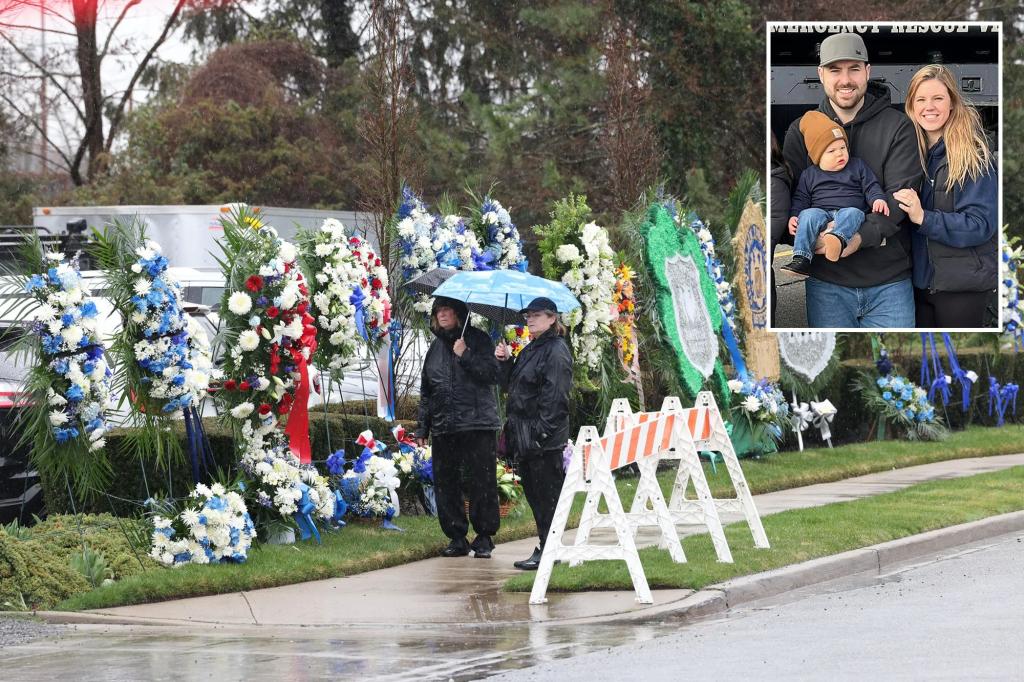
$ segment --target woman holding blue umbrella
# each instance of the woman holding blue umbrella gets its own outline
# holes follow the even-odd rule
[[[563,452],[569,437],[569,396],[572,386],[573,358],[565,337],[566,329],[559,320],[557,306],[550,298],[537,297],[521,312],[530,331],[531,341],[513,361],[507,344],[502,343],[495,350],[495,356],[501,363],[500,383],[508,392],[506,438],[507,445],[517,462],[524,490],[535,519],[540,543],[528,559],[514,562],[515,567],[522,570],[537,570],[564,479]]]
[[[417,437],[421,445],[428,437],[432,437],[432,457],[438,519],[443,531],[451,541],[441,554],[447,557],[467,556],[472,549],[476,558],[490,558],[500,521],[498,492],[495,475],[496,457],[496,435],[499,425],[495,386],[498,382],[498,365],[494,357],[494,346],[487,334],[469,325],[469,310],[463,301],[439,296],[434,300],[431,318],[431,329],[436,337],[427,351],[422,369]],[[470,521],[477,537],[470,543],[466,540]],[[463,481],[469,505],[469,522],[464,510]]]

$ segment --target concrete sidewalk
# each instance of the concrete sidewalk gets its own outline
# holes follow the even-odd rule
[[[549,604],[529,607],[527,594],[500,592],[501,584],[516,573],[511,561],[529,556],[536,540],[522,540],[497,546],[492,560],[437,558],[351,576],[267,589],[68,614],[67,622],[251,625],[293,626],[446,624],[451,625],[492,624],[522,622],[582,622],[602,619],[617,614],[642,618],[663,611],[666,604],[687,599],[692,590],[655,590],[655,605],[637,605],[631,591],[566,594],[548,593]],[[761,515],[840,502],[891,492],[926,481],[964,477],[1024,465],[1024,454],[955,460],[867,475],[832,483],[814,485],[755,496],[755,502]],[[656,536],[640,534],[639,544],[655,544]],[[680,527],[682,534],[700,533],[703,529]],[[725,523],[742,519],[739,515],[724,515]]]

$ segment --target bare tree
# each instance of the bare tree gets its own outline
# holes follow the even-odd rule
[[[608,168],[608,184],[613,201],[613,209],[619,211],[628,209],[640,196],[646,187],[654,182],[660,165],[660,147],[652,121],[649,104],[651,89],[642,65],[644,60],[639,39],[627,20],[608,10],[603,51],[607,92],[604,109],[605,120],[601,136],[601,142],[607,156]]]
[[[59,158],[75,185],[86,184],[105,171],[112,147],[121,130],[125,114],[140,78],[156,57],[156,53],[175,29],[188,0],[175,0],[158,36],[143,48],[137,48],[128,40],[117,36],[128,13],[142,0],[128,0],[109,22],[101,22],[102,0],[76,0],[63,6],[44,0],[1,0],[0,5],[0,43],[8,48],[14,59],[9,76],[21,85],[20,92],[5,88],[0,97],[17,119],[32,129]],[[128,84],[122,89],[106,89],[102,77],[103,60],[128,52],[139,59],[130,69]],[[57,131],[48,125],[51,116],[57,123]],[[109,24],[101,33],[100,23]],[[63,14],[69,5],[72,14]]]
[[[396,271],[397,258],[393,258],[387,227],[399,204],[402,181],[412,182],[416,176],[414,147],[416,128],[416,115],[411,93],[413,83],[409,60],[409,42],[405,25],[406,7],[402,0],[371,0],[368,24],[370,55],[364,71],[366,104],[362,111],[358,129],[365,145],[367,163],[357,181],[363,201],[361,208],[373,216],[373,228],[379,244],[381,258],[392,274]]]

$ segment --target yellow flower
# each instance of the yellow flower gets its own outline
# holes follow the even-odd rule
[[[243,217],[243,222],[249,227],[255,230],[257,230],[264,226],[259,217],[247,215]]]

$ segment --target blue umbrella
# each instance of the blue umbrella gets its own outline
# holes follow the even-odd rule
[[[489,271],[461,271],[453,275],[433,291],[433,295],[451,298],[465,302],[469,310],[503,323],[507,313],[516,314],[537,297],[545,297],[554,301],[559,313],[563,314],[580,307],[580,303],[564,284],[514,270],[493,270]]]

